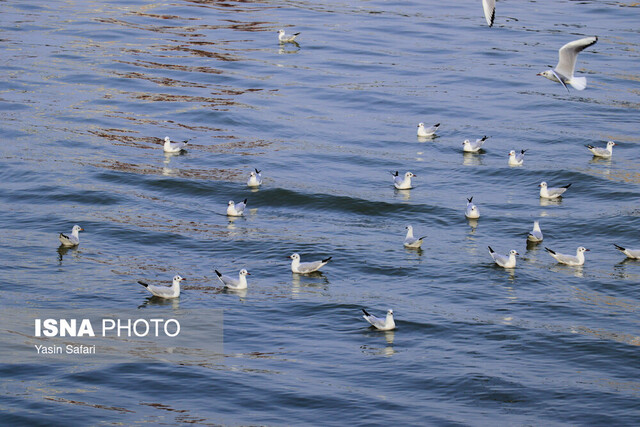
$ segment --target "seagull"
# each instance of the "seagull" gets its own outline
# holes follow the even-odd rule
[[[515,250],[511,250],[508,254],[508,256],[504,256],[496,253],[489,245],[488,247],[491,256],[496,264],[501,267],[506,268],[516,268],[516,255],[520,254]]]
[[[568,92],[567,83],[577,90],[584,90],[587,85],[587,81],[586,77],[574,77],[574,73],[577,56],[584,49],[594,44],[598,41],[598,37],[588,37],[570,42],[566,44],[559,49],[559,60],[556,67],[539,73],[537,75],[562,84]]]
[[[180,142],[172,142],[168,136],[167,135],[164,139],[164,152],[171,153],[177,153],[184,149],[188,142],[188,140],[187,140]]]
[[[566,190],[572,185],[571,183],[562,187],[556,188],[548,188],[547,183],[543,181],[539,184],[540,190],[540,197],[547,199],[555,199],[561,197]]]
[[[404,246],[408,248],[420,248],[423,242],[423,240],[426,236],[421,237],[419,238],[415,238],[413,234],[413,228],[411,225],[407,225],[409,226],[406,226],[407,232],[404,242]]]
[[[420,137],[430,137],[434,135],[440,125],[440,123],[438,123],[428,128],[424,128],[424,122],[423,124],[422,122],[418,124],[417,136]]]
[[[217,270],[214,270],[219,279],[223,284],[227,288],[236,290],[245,289],[247,288],[247,283],[246,276],[251,274],[245,269],[239,270],[239,278],[235,279],[228,276],[224,275]]]
[[[62,233],[59,234],[59,239],[62,245],[67,247],[71,247],[76,246],[80,243],[78,233],[85,230],[78,225],[74,225],[70,237]]]
[[[481,216],[480,215],[479,211],[476,205],[472,203],[472,201],[473,197],[467,199],[468,201],[465,212],[465,217],[469,219],[477,219]]]
[[[640,249],[628,249],[615,244],[614,245],[615,247],[623,253],[629,258],[636,259],[640,259]]]
[[[576,256],[557,253],[549,248],[545,247],[545,250],[555,259],[560,263],[572,266],[582,266],[585,261],[584,251],[590,251],[582,246],[577,248]]]
[[[398,175],[398,171],[394,171],[396,172],[391,174],[394,176],[394,185],[396,189],[402,189],[400,190],[408,189],[412,189],[411,180],[412,177],[418,177],[411,172],[406,172],[403,178]]]
[[[486,20],[487,23],[489,27],[492,27],[495,17],[495,0],[484,0],[482,1],[483,5],[484,13]]]
[[[538,220],[534,221],[533,228],[529,233],[527,237],[527,240],[531,242],[541,242],[543,239],[543,235],[540,228]]]
[[[252,187],[258,187],[262,185],[262,179],[260,171],[257,169],[255,169],[255,172],[250,172],[250,176],[247,182],[247,186]]]
[[[168,299],[173,298],[179,297],[180,293],[180,282],[186,279],[176,274],[173,278],[172,285],[168,287],[166,286],[162,286],[150,285],[142,281],[138,281],[138,283],[145,287],[149,292],[155,296]]]
[[[386,318],[379,318],[374,316],[370,314],[364,309],[362,309],[363,313],[364,313],[363,318],[374,327],[379,330],[386,331],[395,329],[395,323],[393,317],[393,310],[391,309],[387,310]]]
[[[236,204],[232,200],[228,202],[227,213],[228,216],[242,216],[245,208],[246,206],[247,200],[245,197],[244,201]]]
[[[511,150],[509,154],[508,165],[511,166],[519,166],[523,165],[524,157],[524,155],[527,150],[523,150],[518,154],[516,154],[515,150]]]
[[[591,151],[593,155],[597,157],[610,158],[612,155],[613,146],[616,146],[615,142],[611,141],[608,141],[607,144],[606,148],[599,147],[595,147],[591,145],[586,145],[590,152]]]
[[[470,152],[477,153],[482,147],[484,143],[489,137],[485,136],[482,136],[484,137],[480,139],[476,139],[476,141],[472,143],[468,139],[463,142],[463,151],[466,152]]]
[[[292,272],[295,273],[305,274],[310,273],[317,271],[322,267],[328,263],[333,257],[329,257],[320,261],[300,263],[300,254],[295,253],[290,256],[292,260],[291,267]]]
[[[280,43],[296,43],[295,38],[301,33],[299,32],[295,33],[292,35],[286,35],[284,29],[280,29],[278,32],[278,38]]]

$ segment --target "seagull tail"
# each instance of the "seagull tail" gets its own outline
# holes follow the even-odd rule
[[[494,253],[495,252],[489,245],[488,248],[490,252],[490,253]]]
[[[299,32],[297,32],[293,34],[294,37],[300,35],[298,34],[302,34]]]
[[[568,83],[575,89],[580,91],[585,89],[587,86],[587,78],[585,77],[573,77]]]
[[[254,168],[256,173],[259,174],[262,172],[256,168]]]
[[[218,270],[214,270],[218,277],[220,278],[222,275]]]
[[[138,281],[138,283],[146,288],[149,286],[148,284],[141,281]]]
[[[332,258],[332,256],[331,256],[327,258],[322,260],[323,263],[328,263]]]
[[[556,252],[546,247],[545,246],[545,250],[549,252],[551,254],[555,255],[556,253]]]
[[[393,172],[390,172],[392,175],[393,176],[397,177],[399,172],[397,171]]]
[[[437,123],[432,127],[437,128],[439,127],[441,123]]]
[[[467,198],[468,202],[468,203],[472,203],[473,195],[471,198]]]
[[[625,248],[620,246],[616,244],[613,245],[619,250],[623,252],[626,250]]]
[[[587,148],[591,150],[591,149],[596,148],[592,145],[588,144],[584,146],[588,147]]]
[[[365,316],[371,316],[365,309],[361,309],[363,312]]]
[[[522,149],[521,152],[521,154],[525,154],[528,150],[529,149]]]
[[[245,198],[243,201],[243,202],[246,206],[247,203],[247,200],[249,199]]]
[[[418,239],[418,240],[422,240],[428,236],[425,236],[427,235],[423,236],[419,238]]]
[[[567,189],[573,184],[571,183],[569,184],[568,184],[564,186],[560,187],[562,188],[566,188]]]

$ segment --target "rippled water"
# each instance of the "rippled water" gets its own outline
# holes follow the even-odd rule
[[[495,27],[487,28],[479,1],[429,2],[385,1],[347,2],[122,1],[96,2],[12,0],[0,2],[1,71],[0,85],[2,266],[3,347],[15,331],[8,309],[93,310],[173,316],[205,309],[224,309],[224,354],[206,361],[167,361],[159,354],[108,363],[49,359],[2,364],[1,416],[6,424],[190,423],[295,425],[364,424],[474,425],[637,424],[638,414],[640,261],[625,260],[612,243],[640,248],[639,9],[637,3],[608,1],[498,2]],[[595,34],[600,40],[578,56],[577,73],[590,79],[585,92],[571,91],[534,74],[557,62],[557,49],[568,41]],[[137,280],[166,284],[177,273],[189,278],[179,300],[164,304],[149,300]],[[290,273],[288,256],[295,251],[307,260],[334,256],[320,276],[297,276]],[[221,292],[214,267],[230,275],[245,267],[252,273],[247,293]],[[572,253],[579,244],[590,248],[584,268],[559,267],[542,247]],[[359,314],[362,307],[378,315],[393,307],[398,329],[387,333],[370,330]],[[515,248],[521,255],[514,272],[493,267],[486,245],[502,253]],[[562,202],[541,202],[537,186],[543,179],[553,186],[573,183]],[[78,249],[59,250],[56,235],[78,223],[85,229]],[[165,134],[176,140],[193,138],[185,155],[165,156],[160,147]],[[402,248],[406,224],[428,236],[421,252]],[[617,142],[612,160],[593,160],[584,144],[604,145],[609,138]],[[414,190],[394,191],[389,171],[415,172]],[[248,198],[248,215],[231,221],[224,215],[227,201]],[[442,123],[436,139],[421,142],[414,134],[417,122]],[[481,155],[462,155],[461,141],[491,135]],[[526,247],[526,234],[538,218],[546,238],[542,245]],[[473,196],[483,216],[475,225],[464,219],[465,198]],[[244,185],[252,168],[262,169],[265,185],[253,192]],[[523,168],[506,166],[510,149],[528,149]],[[298,46],[277,44],[278,28],[300,33]],[[206,352],[215,347],[205,334],[192,350]]]

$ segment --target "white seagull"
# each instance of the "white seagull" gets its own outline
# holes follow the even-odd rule
[[[519,166],[523,165],[524,159],[524,155],[527,150],[523,150],[518,154],[516,154],[515,150],[511,150],[509,154],[508,165],[511,166]]]
[[[246,185],[249,187],[258,187],[262,185],[262,179],[260,171],[258,169],[254,169],[255,171],[250,172],[250,175]]]
[[[296,43],[295,38],[301,33],[299,32],[295,33],[292,35],[286,35],[284,29],[280,29],[278,32],[278,36],[279,42],[284,43]]]
[[[408,189],[412,189],[411,180],[412,177],[418,177],[411,172],[406,172],[403,177],[402,177],[398,175],[398,171],[394,171],[396,172],[391,174],[394,176],[394,185],[396,189],[402,189],[400,190]]]
[[[224,275],[217,270],[214,270],[219,279],[223,284],[227,288],[236,290],[245,289],[247,288],[247,281],[246,276],[251,274],[245,269],[241,269],[239,272],[239,278],[235,279],[228,276]]]
[[[74,225],[71,232],[70,237],[62,233],[59,234],[59,240],[63,246],[70,247],[77,246],[80,242],[78,233],[85,230],[78,225]]]
[[[233,200],[228,202],[227,213],[228,216],[242,216],[246,206],[247,200],[248,199],[244,199],[244,201],[239,203],[235,204]]]
[[[423,240],[426,236],[421,237],[419,238],[415,238],[413,234],[413,228],[411,225],[407,225],[409,226],[406,226],[407,232],[404,242],[404,246],[408,248],[420,248],[423,242]]]
[[[636,259],[640,259],[640,249],[630,249],[622,247],[616,244],[614,244],[615,247],[623,253],[629,258]]]
[[[418,124],[417,136],[420,137],[430,137],[434,135],[440,125],[440,123],[438,123],[428,128],[425,128],[424,123],[422,123],[422,122]]]
[[[549,248],[545,247],[545,250],[555,259],[560,263],[572,266],[582,266],[585,261],[584,251],[590,251],[582,246],[577,248],[576,256],[557,253]]]
[[[305,274],[310,273],[317,271],[322,267],[328,263],[333,257],[329,257],[320,261],[300,263],[300,254],[295,253],[290,256],[292,260],[291,267],[292,272],[295,273]]]
[[[168,299],[175,298],[179,297],[180,293],[180,282],[186,279],[178,275],[173,277],[173,281],[171,286],[162,286],[150,285],[142,281],[138,281],[138,283],[145,287],[149,292],[155,296]]]
[[[608,141],[607,144],[606,148],[599,147],[595,147],[592,145],[586,145],[586,146],[593,155],[597,157],[610,158],[612,155],[613,146],[616,146],[615,142],[611,141]]]
[[[587,81],[586,77],[574,77],[574,73],[577,56],[581,51],[597,42],[598,37],[588,37],[570,42],[566,44],[559,49],[559,61],[555,68],[544,71],[537,74],[555,82],[559,82],[569,91],[567,84],[570,84],[575,90],[584,90],[587,85]]]
[[[508,254],[508,256],[504,256],[496,253],[489,245],[488,247],[491,256],[496,264],[501,267],[506,268],[516,268],[516,255],[520,255],[516,250],[511,250]]]
[[[364,309],[362,309],[363,313],[364,313],[363,318],[370,324],[377,329],[383,331],[392,330],[396,328],[395,323],[393,317],[393,310],[391,309],[388,310],[385,318],[379,318],[374,316],[370,314]]]
[[[481,216],[477,207],[472,201],[473,197],[467,199],[468,201],[465,212],[465,217],[469,219],[477,219]]]
[[[167,135],[164,139],[164,152],[171,153],[177,153],[184,149],[188,142],[188,140],[187,140],[180,142],[172,142],[168,136]]]
[[[471,142],[470,140],[466,140],[462,143],[464,152],[471,152],[475,153],[479,152],[482,147],[484,143],[489,137],[485,136],[482,137],[484,138],[478,139],[477,138],[475,142]]]
[[[543,181],[539,184],[540,190],[540,197],[547,199],[555,199],[561,197],[566,190],[572,185],[571,183],[567,185],[561,187],[555,188],[548,188],[547,183]]]
[[[539,221],[535,220],[533,225],[533,229],[528,233],[527,240],[531,242],[541,242],[543,239],[543,235],[540,228],[539,223]]]
[[[486,21],[489,27],[492,27],[495,17],[495,0],[484,0],[482,1],[483,5],[484,13]]]

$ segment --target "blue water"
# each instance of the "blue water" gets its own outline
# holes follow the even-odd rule
[[[639,108],[640,9],[636,3],[601,1],[499,1],[494,28],[487,28],[479,1],[256,2],[138,1],[82,2],[1,1],[0,6],[0,88],[1,176],[0,197],[2,348],[16,337],[15,310],[57,310],[62,318],[80,310],[177,316],[217,308],[224,312],[224,352],[202,361],[188,356],[181,364],[149,349],[142,358],[115,343],[110,355],[122,352],[122,360],[22,359],[29,348],[7,351],[12,361],[1,364],[0,420],[7,425],[167,424],[280,425],[637,425],[640,378],[640,261],[627,260],[612,244],[640,248],[640,155]],[[570,41],[597,34],[599,41],[579,55],[575,74],[589,78],[587,90],[579,92],[535,75],[557,61],[557,48]],[[137,280],[167,284],[176,273],[188,278],[178,301],[152,302]],[[292,275],[288,256],[295,251],[306,260],[334,257],[319,276]],[[248,291],[237,293],[222,291],[213,268],[233,276],[243,267],[250,271]],[[379,315],[393,307],[398,330],[384,333],[367,328],[359,309]],[[557,265],[543,247],[570,254],[580,245],[590,248],[584,268]],[[521,255],[514,271],[494,267],[486,246],[504,254],[515,248]],[[78,249],[61,250],[56,236],[78,223],[85,229]],[[546,202],[537,196],[541,180],[553,186],[573,184],[561,202]],[[164,156],[161,143],[166,135],[175,140],[192,139],[184,155]],[[414,190],[395,191],[389,171],[415,172]],[[604,146],[609,139],[617,142],[612,160],[594,160],[584,144]],[[402,248],[407,224],[426,237],[421,252]],[[461,141],[489,135],[483,155],[463,155]],[[224,215],[228,201],[248,199],[246,216],[231,221]],[[416,139],[416,123],[442,123],[436,139]],[[482,216],[475,225],[463,218],[467,197],[473,196]],[[534,220],[539,220],[546,239],[538,246],[525,243]],[[244,185],[252,168],[261,169],[265,184],[256,192]],[[217,344],[204,332],[190,350],[210,354]],[[523,168],[507,167],[508,151],[528,149]],[[276,31],[301,32],[298,45],[278,45]]]

